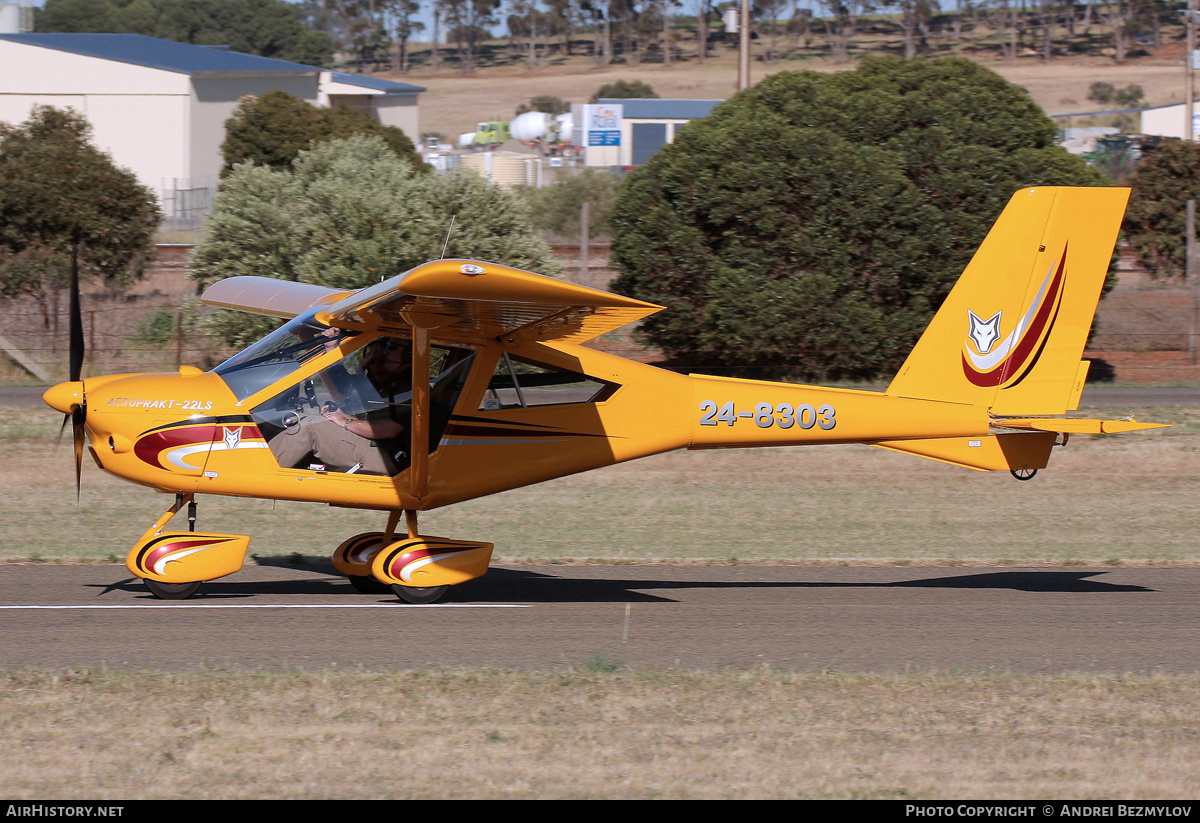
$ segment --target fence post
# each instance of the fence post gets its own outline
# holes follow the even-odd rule
[[[1200,297],[1197,287],[1197,279],[1196,242],[1195,231],[1196,203],[1195,199],[1189,199],[1186,204],[1186,251],[1185,278],[1191,292],[1192,306],[1188,339],[1188,361],[1190,365],[1196,365],[1198,356],[1197,343],[1197,336],[1200,331]]]
[[[581,207],[580,265],[580,285],[590,286],[590,282],[587,280],[589,264],[590,226],[590,203],[584,202]]]

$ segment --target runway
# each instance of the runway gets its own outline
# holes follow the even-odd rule
[[[157,601],[119,565],[0,565],[0,663],[6,667],[92,667],[165,670],[223,667],[262,669],[496,667],[547,671],[602,660],[643,668],[778,667],[782,669],[896,672],[959,668],[1036,673],[1081,672],[1194,672],[1200,669],[1200,568],[966,568],[792,566],[530,566],[494,568],[483,578],[456,588],[447,604],[411,607],[388,595],[361,595],[326,567],[254,567],[205,585],[194,599],[178,602]]]

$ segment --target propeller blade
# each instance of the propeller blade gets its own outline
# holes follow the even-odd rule
[[[69,332],[70,382],[80,381],[85,352],[85,347],[82,324],[79,288],[78,253],[77,245],[73,244],[71,250],[69,297],[70,324]]]
[[[77,492],[77,504],[80,500],[81,488],[81,470],[85,433],[84,429],[85,409],[83,405],[72,407],[71,418],[72,418]]]

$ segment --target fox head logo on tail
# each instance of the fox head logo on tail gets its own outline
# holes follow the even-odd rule
[[[969,321],[969,335],[974,342],[979,354],[987,354],[999,339],[999,329],[1002,312],[998,312],[987,320],[983,320],[972,311],[968,309]]]

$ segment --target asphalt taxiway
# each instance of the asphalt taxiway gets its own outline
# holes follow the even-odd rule
[[[8,668],[90,666],[170,670],[210,666],[246,668],[402,668],[491,666],[541,670],[580,665],[599,656],[638,667],[742,668],[769,665],[784,669],[895,672],[956,668],[1027,672],[1194,672],[1200,668],[1200,568],[736,566],[521,566],[493,568],[485,577],[456,588],[445,604],[412,607],[389,595],[361,595],[327,567],[262,566],[205,585],[192,600],[158,601],[120,565],[11,565],[0,566],[0,663]]]

